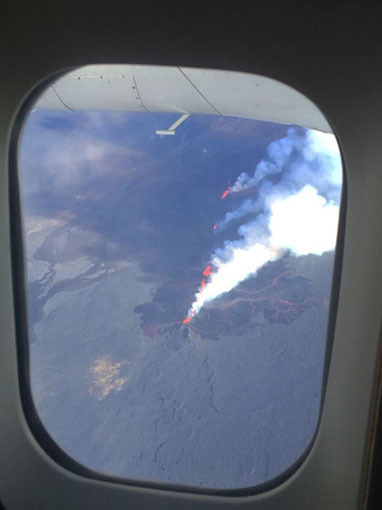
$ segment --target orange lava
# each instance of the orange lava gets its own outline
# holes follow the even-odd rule
[[[194,316],[195,312],[191,310],[190,315],[188,315],[182,322],[182,324],[186,324],[191,322],[191,321]]]
[[[207,284],[207,279],[211,274],[212,269],[212,265],[208,264],[205,268],[203,272],[203,277],[200,283],[199,289],[199,293],[203,291]],[[190,323],[194,315],[194,312],[191,312],[191,315],[188,315],[182,322],[182,324],[185,324]]]
[[[203,276],[205,277],[209,277],[211,275],[212,265],[207,265],[203,272]]]
[[[231,190],[231,186],[228,186],[228,187],[224,192],[221,197],[221,199],[227,198],[226,197],[230,191]]]

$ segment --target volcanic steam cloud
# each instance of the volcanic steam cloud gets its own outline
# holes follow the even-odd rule
[[[247,278],[256,274],[258,270],[268,262],[275,260],[287,252],[295,256],[311,254],[320,255],[335,248],[337,231],[342,182],[342,167],[339,149],[334,135],[312,130],[296,130],[291,128],[285,137],[270,143],[267,149],[267,156],[257,165],[253,174],[241,173],[232,187],[227,187],[220,199],[244,196],[238,205],[238,200],[232,200],[237,206],[227,213],[224,219],[213,227],[217,233],[221,232],[234,222],[238,225],[239,240],[227,241],[211,255],[210,263],[205,268],[199,289],[183,323],[189,322],[201,309],[207,303],[230,291]]]

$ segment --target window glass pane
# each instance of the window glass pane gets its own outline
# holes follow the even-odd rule
[[[66,96],[85,101],[69,110],[60,87],[48,89],[27,118],[20,144],[19,163],[27,267],[31,386],[33,399],[43,425],[57,444],[78,462],[99,472],[134,479],[224,489],[247,487],[266,482],[286,470],[304,453],[315,432],[319,414],[329,306],[342,180],[341,160],[335,136],[322,130],[221,114],[221,104],[208,114],[188,108],[177,113],[163,105],[160,112],[141,98],[133,74],[129,86],[137,102],[134,108],[120,104],[121,93],[110,76],[111,100],[119,104],[87,105],[82,89]]]

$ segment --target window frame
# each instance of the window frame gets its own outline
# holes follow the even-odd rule
[[[25,417],[35,438],[48,455],[60,465],[74,473],[90,479],[110,482],[133,486],[187,493],[235,497],[261,494],[276,488],[292,476],[308,456],[315,442],[320,426],[330,362],[337,312],[345,231],[346,206],[347,198],[346,173],[340,145],[343,178],[342,183],[337,239],[334,260],[323,365],[322,381],[319,410],[315,430],[303,453],[285,470],[270,480],[253,486],[233,489],[223,489],[207,488],[191,485],[141,480],[101,473],[82,464],[70,456],[57,444],[43,425],[33,400],[30,376],[29,337],[26,285],[27,281],[25,253],[25,237],[23,233],[23,220],[20,190],[21,185],[19,171],[18,156],[23,130],[34,103],[52,83],[72,70],[56,73],[46,80],[42,80],[22,104],[12,127],[9,157],[10,213],[13,220],[10,225],[11,232],[12,271],[17,343],[21,401]]]

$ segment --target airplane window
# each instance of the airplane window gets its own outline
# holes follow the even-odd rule
[[[216,489],[236,489],[265,483],[284,472],[304,454],[316,432],[319,415],[329,310],[342,184],[341,158],[335,136],[320,126],[264,115],[244,115],[239,107],[223,109],[231,94],[213,99],[213,91],[182,69],[169,76],[173,104],[162,93],[150,102],[145,86],[164,86],[165,74],[150,82],[149,69],[118,71],[108,73],[79,70],[48,86],[30,111],[24,125],[19,148],[19,170],[27,275],[27,299],[29,326],[29,362],[31,395],[41,423],[54,442],[78,463],[97,472],[126,479]],[[191,98],[176,83],[191,84],[199,95]],[[130,104],[122,92],[124,86],[131,96]]]

